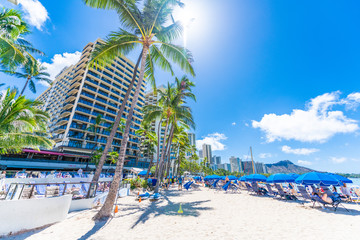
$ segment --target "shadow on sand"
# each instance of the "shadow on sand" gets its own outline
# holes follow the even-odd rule
[[[178,213],[179,207],[179,203],[175,203],[170,200],[169,197],[172,197],[186,194],[190,194],[192,192],[167,191],[161,200],[151,202],[145,209],[138,208],[134,208],[133,205],[128,208],[123,209],[126,211],[129,210],[135,210],[133,213],[140,211],[142,211],[142,213],[137,220],[130,228],[134,228],[140,223],[144,223],[150,219],[150,216],[154,218],[163,215],[176,215],[180,217],[185,217],[192,216],[196,217],[200,215],[201,211],[211,210],[213,208],[207,207],[201,207],[201,205],[211,200],[198,201],[192,202],[182,203],[183,214],[179,215]],[[164,201],[167,202],[163,206]]]
[[[108,223],[112,220],[105,220],[103,221],[96,221],[95,224],[92,229],[91,229],[85,234],[79,238],[77,239],[80,240],[85,240],[89,238],[96,233]]]

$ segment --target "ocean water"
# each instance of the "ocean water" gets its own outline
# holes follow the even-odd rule
[[[360,186],[360,178],[348,178],[351,179],[353,182],[353,184],[350,184],[350,186],[355,185]]]

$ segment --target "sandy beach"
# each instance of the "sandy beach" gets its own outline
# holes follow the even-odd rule
[[[33,240],[50,239],[54,240],[59,239],[360,239],[360,206],[355,204],[344,204],[351,212],[346,211],[340,207],[335,213],[331,208],[323,209],[319,206],[313,210],[310,203],[303,205],[297,202],[278,200],[268,197],[250,195],[245,191],[236,194],[232,193],[218,192],[203,188],[199,190],[178,191],[174,188],[165,192],[163,200],[152,202],[144,200],[140,203],[135,200],[135,195],[124,198],[118,199],[119,211],[109,222],[99,222],[95,224],[91,219],[97,210],[82,211],[71,215],[64,221],[45,228],[11,237],[7,239],[26,239]],[[177,214],[181,202],[184,214]]]

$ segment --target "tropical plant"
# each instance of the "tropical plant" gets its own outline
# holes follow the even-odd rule
[[[44,53],[34,48],[30,42],[26,41],[23,37],[30,32],[27,24],[22,20],[22,16],[20,12],[13,9],[5,9],[4,7],[0,13],[0,63],[2,68],[5,69],[15,70],[19,65],[25,64],[29,60],[34,62],[37,60],[30,54],[35,53],[41,55]]]
[[[4,95],[0,93],[0,153],[5,154],[11,152],[19,152],[24,148],[28,148],[39,149],[40,147],[50,149],[54,145],[53,141],[49,139],[47,132],[47,124],[49,117],[47,113],[37,108],[43,103],[26,99],[24,96],[17,97],[17,91],[8,89]]]
[[[187,84],[186,81],[190,83],[185,76],[181,81],[176,81],[176,86],[174,86],[169,83],[166,89],[160,89],[156,92],[158,93],[160,98],[157,105],[148,105],[143,108],[144,116],[144,121],[153,121],[156,119],[164,119],[165,123],[165,129],[163,138],[162,149],[161,155],[159,161],[159,166],[157,170],[156,176],[161,179],[165,159],[169,156],[174,132],[178,125],[178,124],[187,128],[191,127],[194,128],[195,126],[190,108],[184,105],[186,98],[190,98],[195,99],[195,96],[191,92],[191,87],[194,84]],[[157,181],[155,192],[158,192],[160,181]]]
[[[39,61],[35,60],[35,61],[29,58],[26,62],[21,68],[21,72],[17,72],[8,70],[3,70],[1,71],[8,74],[18,78],[22,78],[26,79],[25,85],[24,86],[20,94],[22,96],[27,86],[28,85],[29,85],[29,89],[34,93],[36,93],[36,89],[34,80],[38,81],[39,82],[45,82],[49,84],[52,82],[48,77],[50,77],[50,74],[46,72],[46,67],[42,66]]]
[[[108,196],[103,206],[94,219],[99,219],[105,217],[110,217],[114,202],[116,197],[116,193],[121,177],[132,118],[135,107],[139,96],[145,73],[153,86],[155,86],[154,69],[156,65],[165,70],[173,72],[170,62],[171,61],[177,64],[184,70],[194,75],[194,71],[191,64],[192,59],[190,53],[185,49],[170,43],[182,34],[182,28],[180,23],[176,22],[167,26],[166,25],[170,19],[174,6],[180,3],[176,0],[146,0],[142,1],[128,0],[83,0],[88,5],[96,8],[111,9],[115,9],[118,13],[124,29],[111,33],[104,43],[99,46],[94,52],[91,63],[95,67],[102,67],[110,63],[118,56],[125,55],[140,45],[141,51],[134,73],[132,81],[125,96],[121,107],[115,120],[114,127],[111,132],[101,160],[105,161],[106,155],[111,146],[112,141],[132,88],[137,72],[137,67],[140,62],[140,70],[139,77],[128,115],[121,145],[119,159],[112,184],[111,185]]]
[[[150,124],[144,121],[141,124],[141,128],[139,129],[135,132],[137,135],[141,136],[142,142],[141,140],[141,145],[142,153],[144,157],[148,157],[150,160],[147,172],[145,179],[147,179],[150,173],[150,170],[152,166],[153,162],[153,157],[155,152],[156,140],[156,135],[154,131],[152,131],[152,128]]]

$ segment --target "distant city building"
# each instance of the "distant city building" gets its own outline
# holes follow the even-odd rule
[[[195,146],[196,146],[195,134],[193,133],[188,133],[188,138],[190,142],[190,145]]]
[[[202,148],[203,154],[203,158],[206,158],[209,164],[211,165],[213,164],[212,159],[213,161],[212,156],[211,145],[205,144],[203,144]]]
[[[218,169],[223,169],[229,171],[231,171],[231,164],[227,163],[221,163],[223,164],[218,164],[216,165]]]
[[[258,162],[256,162],[255,165],[255,169],[256,173],[260,174],[263,173],[268,173],[267,169],[264,163]]]
[[[218,170],[218,165],[217,164],[214,164],[210,165],[210,168],[215,171],[216,170]]]
[[[214,154],[213,159],[213,164],[221,164],[221,156],[215,156]]]
[[[241,163],[242,169],[242,171],[246,174],[250,174],[254,173],[253,168],[252,161],[242,161]]]
[[[189,141],[189,143],[191,146],[195,146],[196,148],[196,144],[195,135],[194,133],[187,133]],[[188,152],[186,152],[186,157],[188,158],[192,155],[190,151]]]
[[[231,156],[229,160],[230,162],[231,168],[231,172],[242,172],[241,162],[240,158],[232,156],[232,158]]]
[[[203,151],[201,150],[199,150],[199,158],[203,158]]]

